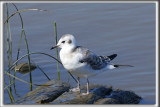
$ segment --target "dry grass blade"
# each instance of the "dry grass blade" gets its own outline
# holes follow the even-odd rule
[[[20,81],[25,83],[30,84],[30,83],[17,77],[16,77],[13,75],[5,71],[4,73]],[[52,85],[47,85],[43,84],[43,85],[36,84],[32,84],[32,85],[39,86],[50,86]],[[11,82],[9,86],[8,84],[8,86],[3,89],[5,89],[11,86],[12,84]]]
[[[4,23],[4,24],[8,21],[10,21],[8,20],[16,14],[24,11],[46,11],[48,10],[38,9],[23,9],[18,11],[17,11],[8,17],[7,19]]]

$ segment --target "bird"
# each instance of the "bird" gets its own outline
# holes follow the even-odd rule
[[[95,53],[88,49],[82,46],[77,45],[77,42],[75,38],[72,34],[64,34],[59,40],[57,44],[55,46],[51,47],[51,50],[57,48],[61,48],[60,52],[59,53],[60,59],[64,68],[72,74],[76,76],[77,76],[77,83],[78,83],[76,88],[70,89],[70,91],[80,91],[80,78],[86,78],[87,82],[87,91],[86,93],[82,93],[82,95],[87,95],[90,93],[89,86],[89,78],[94,76],[102,72],[107,70],[116,68],[120,66],[127,66],[134,67],[130,65],[120,65],[111,63],[112,60],[116,57],[117,57],[117,54],[113,54],[108,56],[99,56],[95,54]]]

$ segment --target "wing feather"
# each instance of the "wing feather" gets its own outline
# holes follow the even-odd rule
[[[79,60],[81,61],[78,62],[85,63],[86,63],[90,65],[92,69],[97,70],[99,70],[107,66],[107,64],[109,64],[111,60],[113,60],[117,55],[118,54],[114,54],[106,57],[107,56],[98,56],[92,52],[88,49],[80,46],[78,46],[72,51],[78,51],[82,53],[83,54],[83,58]]]

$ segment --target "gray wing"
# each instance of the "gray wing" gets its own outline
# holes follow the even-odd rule
[[[105,57],[107,56],[98,56],[86,48],[80,47],[78,47],[77,50],[81,51],[83,55],[84,58],[79,61],[82,63],[86,63],[90,65],[93,69],[98,70],[99,70],[107,66],[107,64],[117,56],[117,54],[115,54]]]

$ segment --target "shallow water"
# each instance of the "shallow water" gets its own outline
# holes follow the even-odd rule
[[[123,67],[116,69],[104,72],[96,76],[89,79],[91,84],[98,84],[111,85],[115,88],[118,88],[128,90],[133,90],[139,95],[143,97],[141,104],[155,104],[155,76],[156,74],[155,67],[155,8],[156,8],[154,3],[98,3],[94,4],[88,3],[80,3],[76,4],[72,3],[64,4],[66,3],[54,3],[46,4],[38,3],[40,4],[34,3],[29,4],[16,4],[19,9],[35,8],[42,9],[47,9],[49,12],[31,11],[22,12],[22,15],[24,23],[24,28],[28,39],[29,47],[30,52],[44,52],[51,55],[56,56],[56,50],[49,50],[55,44],[54,35],[54,21],[57,21],[58,39],[62,35],[68,33],[72,34],[77,38],[78,44],[86,47],[90,49],[95,53],[99,55],[110,55],[114,53],[118,53],[118,57],[112,62],[118,64],[127,64],[135,66],[133,67]],[[57,70],[56,61],[46,56],[42,55],[31,55],[31,59],[43,69],[51,79],[57,79]],[[11,24],[11,28],[13,45],[13,61],[17,60],[16,59],[17,51],[19,43],[21,31],[21,25],[20,20],[18,15],[16,15],[10,20]],[[48,81],[46,77],[43,75],[39,69],[32,72],[33,79],[33,83],[42,84]],[[29,85],[24,83],[17,80],[16,83],[17,94],[21,96],[25,95],[29,90]],[[60,66],[60,72],[61,80],[68,81],[69,76],[61,64]],[[22,43],[20,57],[27,53],[24,40],[22,40]],[[11,102],[9,98],[6,89],[4,92],[4,103],[7,104]],[[24,76],[21,78],[29,82],[29,75],[23,75],[17,73],[17,77]],[[4,59],[5,66],[5,70],[7,70],[6,43],[6,37],[5,39],[5,61]],[[16,11],[10,3],[9,8],[10,14]],[[75,84],[73,79],[70,79],[70,83],[74,88]],[[85,84],[86,80],[81,78],[81,83]],[[24,62],[28,60],[26,58],[20,62]],[[5,76],[4,80],[8,80],[8,76]],[[18,99],[19,97],[14,94],[15,98]],[[35,86],[32,88],[36,88]]]

